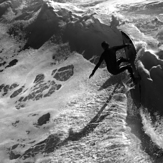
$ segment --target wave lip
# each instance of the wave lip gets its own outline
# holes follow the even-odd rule
[[[99,56],[102,52],[102,49],[100,45],[103,40],[108,41],[112,47],[114,45],[119,45],[122,43],[120,34],[116,30],[116,25],[112,27],[101,22],[94,11],[88,12],[86,9],[80,8],[70,3],[60,3],[52,1],[41,1],[38,3],[33,3],[36,1],[31,1],[34,2],[30,4],[26,4],[26,8],[22,7],[22,9],[20,9],[20,13],[13,18],[13,23],[10,28],[8,33],[15,36],[19,35],[20,39],[24,38],[26,43],[23,49],[27,49],[31,47],[31,48],[38,49],[44,44],[49,41],[56,44],[65,43],[69,43],[71,51],[76,51],[81,54],[87,59],[90,59],[95,56]],[[110,20],[114,22],[114,19]]]

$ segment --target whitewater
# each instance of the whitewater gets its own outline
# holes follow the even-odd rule
[[[22,1],[18,0],[2,0],[0,3],[0,129],[0,163],[86,163],[159,163],[163,162],[163,131],[162,127],[163,121],[163,44],[163,14],[162,10],[163,4],[162,0],[135,0],[137,1],[103,0],[68,0],[59,1],[47,0],[26,0]],[[127,72],[114,76],[108,73],[104,63],[96,72],[96,73],[90,80],[89,77],[102,52],[101,42],[105,40],[112,46],[122,45],[123,42],[120,30],[126,32],[133,41],[137,51],[137,56],[135,62],[137,72],[141,77],[140,82],[134,87],[132,82],[128,83],[129,75]],[[125,56],[124,50],[117,52],[117,57]]]

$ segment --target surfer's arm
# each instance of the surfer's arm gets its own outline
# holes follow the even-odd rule
[[[103,54],[102,54],[98,62],[92,72],[90,76],[88,77],[91,78],[92,77],[101,64],[104,59]]]
[[[124,44],[126,45],[114,46],[113,49],[115,49],[116,51],[126,47],[130,46],[130,44]]]

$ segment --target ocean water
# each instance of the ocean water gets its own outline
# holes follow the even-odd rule
[[[112,162],[123,163],[159,163],[163,162],[163,134],[162,125],[163,89],[162,85],[163,79],[163,62],[162,41],[163,15],[162,11],[163,3],[158,0],[139,0],[132,2],[127,0],[123,1],[113,0],[104,1],[86,0],[40,1],[36,0],[24,1],[0,1],[0,120],[1,129],[0,134],[0,163],[21,163],[25,162],[36,163],[82,162],[99,163],[108,163]],[[108,73],[104,64],[97,70],[95,75],[89,80],[89,76],[98,60],[102,50],[100,46],[101,42],[105,40],[112,46],[123,44],[120,30],[122,30],[130,36],[137,50],[137,55],[135,63],[137,71],[141,77],[140,82],[134,87],[132,82],[126,83],[129,77],[127,72],[114,76]],[[124,49],[116,53],[118,57],[125,56]]]

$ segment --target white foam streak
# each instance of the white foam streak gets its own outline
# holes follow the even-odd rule
[[[152,124],[152,119],[151,121],[150,113],[147,112],[147,109],[145,112],[143,108],[140,109],[140,114],[142,118],[143,128],[145,133],[149,136],[150,136],[151,140],[160,147],[163,148],[163,135],[162,137],[163,132],[159,133],[156,132],[157,128]]]

